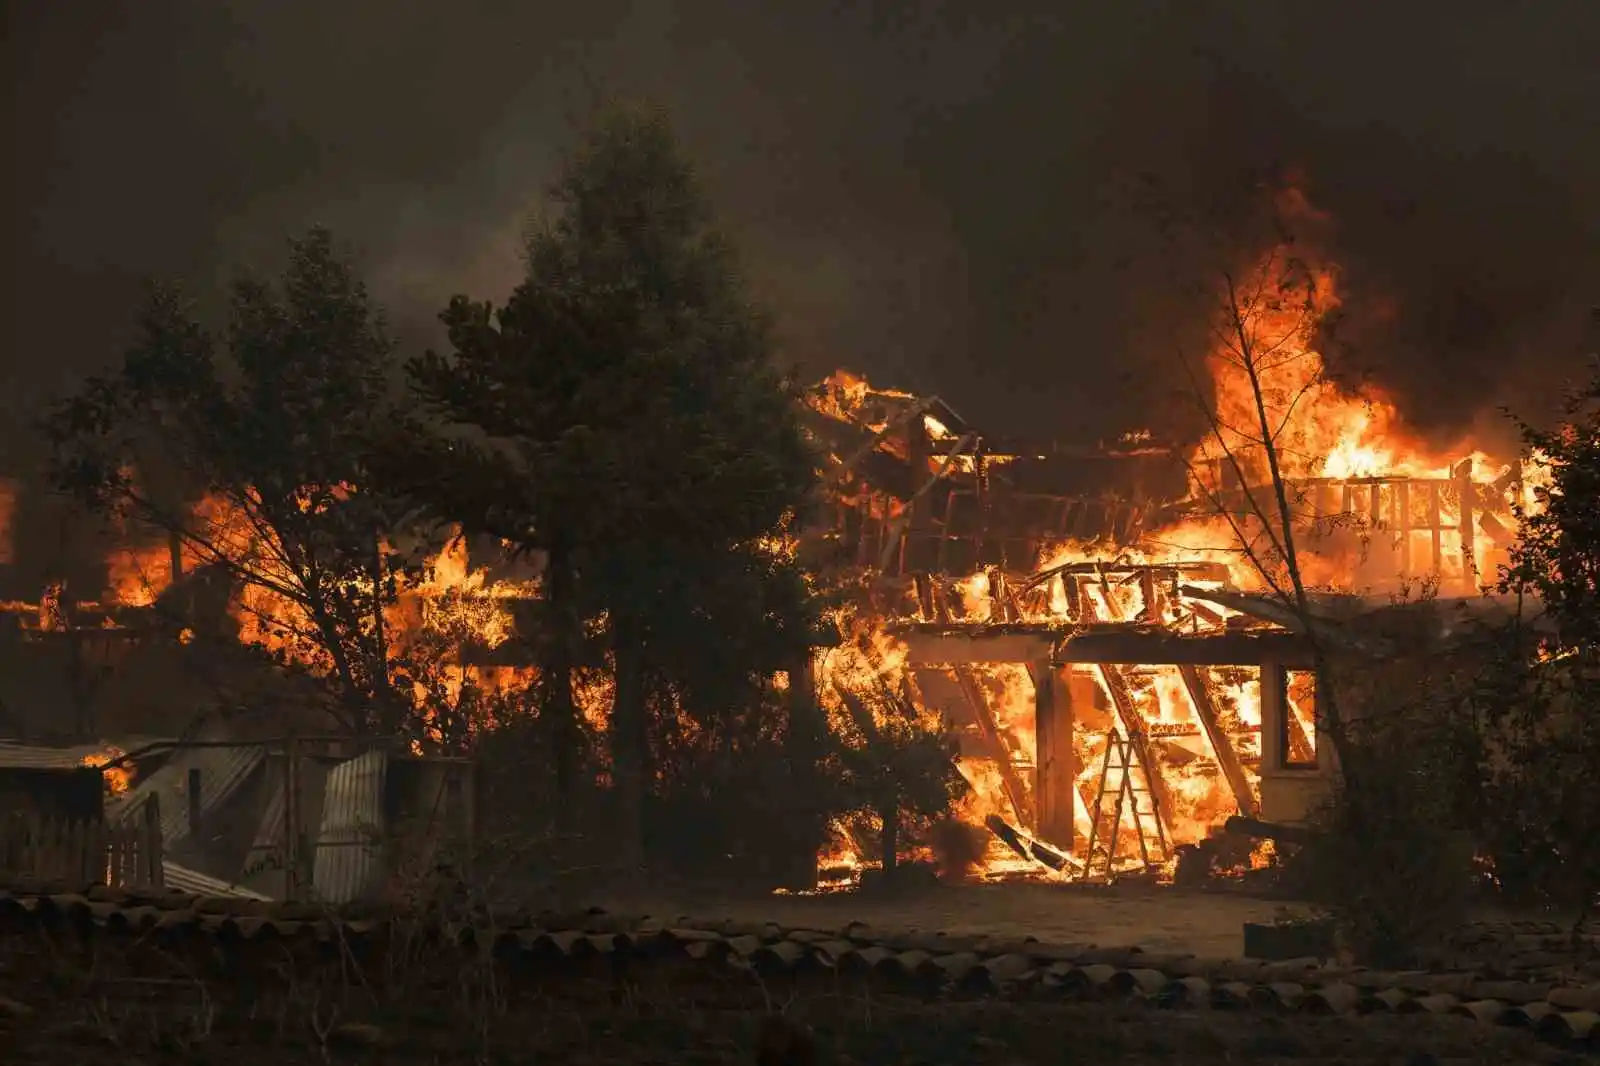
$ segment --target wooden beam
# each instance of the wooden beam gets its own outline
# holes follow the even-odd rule
[[[1136,631],[1085,632],[1066,639],[1057,648],[1056,661],[1062,663],[1141,665],[1215,665],[1258,666],[1267,661],[1277,661],[1294,668],[1311,668],[1316,664],[1309,642],[1297,634],[1274,632],[1256,634],[1240,633],[1188,636],[1158,630]]]
[[[1266,774],[1287,769],[1302,770],[1314,768],[1309,764],[1295,760],[1296,753],[1314,753],[1314,749],[1288,700],[1286,669],[1283,663],[1265,663],[1260,668],[1259,687],[1262,733],[1262,773]]]
[[[1009,752],[978,681],[970,665],[956,665],[952,669],[960,688],[970,706],[980,731],[1001,775],[1003,786],[1016,818],[1025,826],[1034,826],[1036,822],[1032,805],[1024,783],[1011,760]]]
[[[1440,492],[1440,485],[1436,483],[1429,483],[1428,518],[1431,537],[1432,565],[1431,573],[1437,576],[1443,573],[1442,561],[1443,557],[1442,546],[1442,522]]]
[[[907,664],[911,666],[956,665],[984,663],[1029,663],[1049,658],[1057,638],[1053,630],[1036,633],[1000,632],[988,633],[981,630],[968,632],[903,632],[899,634],[908,647]]]
[[[1473,479],[1473,459],[1469,457],[1462,461],[1454,472],[1458,482],[1459,510],[1463,591],[1468,594],[1478,591],[1478,579],[1475,546],[1475,487]]]
[[[1222,727],[1208,687],[1197,666],[1185,664],[1177,667],[1201,723],[1212,752],[1242,814],[1253,817],[1258,813],[1258,806],[1230,737]]]
[[[1399,538],[1399,563],[1402,576],[1410,578],[1413,570],[1411,532],[1411,502],[1409,481],[1397,483],[1393,505],[1395,513],[1395,525]]]

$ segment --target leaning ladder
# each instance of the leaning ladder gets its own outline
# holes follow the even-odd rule
[[[1165,862],[1168,857],[1168,846],[1161,820],[1155,809],[1148,782],[1149,767],[1140,768],[1146,779],[1141,783],[1135,784],[1133,769],[1134,759],[1133,742],[1114,727],[1109,730],[1094,810],[1091,814],[1091,823],[1082,876],[1086,880],[1094,876],[1097,859],[1103,863],[1102,876],[1109,877],[1113,874],[1124,809],[1130,814],[1136,834],[1141,865],[1148,872],[1153,862]],[[1147,816],[1159,853],[1153,858],[1147,835]],[[1106,804],[1109,797],[1113,801],[1109,825],[1102,831],[1107,815]],[[1141,795],[1152,799],[1147,807],[1142,807],[1139,799]],[[1115,789],[1112,784],[1113,773],[1116,777]]]

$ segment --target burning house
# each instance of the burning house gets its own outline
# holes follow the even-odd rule
[[[1272,521],[1287,509],[1296,573],[1315,607],[1315,636],[1324,648],[1362,653],[1360,615],[1409,596],[1478,597],[1515,538],[1515,506],[1530,490],[1520,462],[1498,462],[1469,448],[1441,455],[1407,432],[1400,413],[1380,398],[1351,396],[1325,376],[1311,329],[1275,307],[1236,333],[1243,341],[1272,332],[1273,359],[1259,360],[1224,334],[1208,357],[1212,431],[1200,446],[1163,445],[1145,432],[1100,449],[1014,439],[970,424],[942,400],[876,387],[841,370],[809,393],[808,425],[827,453],[832,518],[824,535],[832,564],[863,589],[855,620],[875,650],[869,664],[820,661],[819,691],[859,685],[861,671],[907,675],[921,705],[955,727],[971,795],[966,817],[989,825],[1018,853],[1078,874],[1165,863],[1179,846],[1203,841],[1235,813],[1283,823],[1302,819],[1327,783],[1332,747],[1319,742],[1314,646],[1293,603],[1282,539]],[[1270,423],[1284,496],[1281,510],[1259,437],[1238,428]],[[1312,285],[1331,300],[1331,280],[1317,276]]]

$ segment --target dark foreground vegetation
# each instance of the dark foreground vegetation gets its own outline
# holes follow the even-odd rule
[[[0,1030],[9,1063],[267,1063],[272,1062],[674,1064],[877,1064],[1150,1063],[1527,1063],[1582,1061],[1535,1043],[1529,1034],[1489,1028],[1469,1020],[1433,1016],[1326,1018],[1298,1013],[1157,1008],[1122,995],[1036,988],[1011,995],[945,992],[857,975],[766,973],[680,952],[658,959],[603,953],[563,957],[559,949],[514,960],[462,951],[405,927],[376,922],[346,937],[290,934],[282,940],[174,936],[172,929],[116,935],[11,930],[0,937]]]

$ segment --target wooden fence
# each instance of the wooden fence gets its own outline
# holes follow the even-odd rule
[[[97,884],[128,888],[160,888],[164,886],[159,808],[152,797],[136,818],[124,823],[77,821],[20,811],[0,818],[0,875],[31,878],[44,882],[81,886]]]

